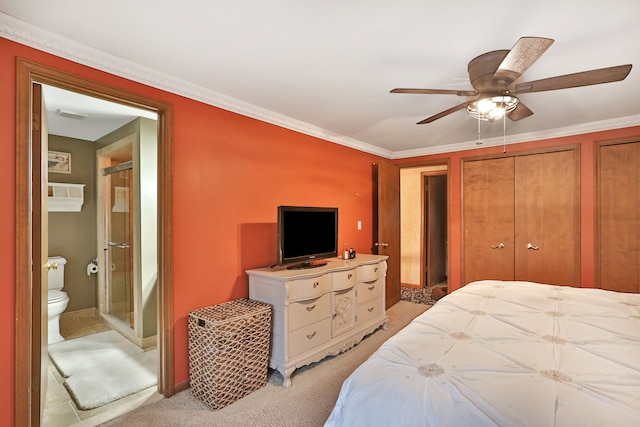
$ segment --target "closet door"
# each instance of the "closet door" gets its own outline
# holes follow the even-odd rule
[[[579,286],[579,197],[578,150],[573,150],[518,156],[515,161],[515,279],[553,284]]]
[[[462,283],[466,284],[475,280],[487,279],[512,280],[514,273],[514,157],[463,162],[463,193],[462,197],[463,225],[463,261]]]
[[[597,162],[597,188],[596,283],[600,288],[624,292],[640,293],[640,142],[633,141],[624,143],[598,145]]]

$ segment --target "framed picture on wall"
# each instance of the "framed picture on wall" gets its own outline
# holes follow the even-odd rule
[[[71,174],[71,154],[69,153],[53,151],[48,151],[48,172]]]

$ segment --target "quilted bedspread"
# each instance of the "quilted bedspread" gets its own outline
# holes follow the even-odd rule
[[[445,297],[385,343],[345,381],[326,426],[542,426],[640,426],[640,295],[593,289],[583,289],[526,282],[481,281],[469,284]]]

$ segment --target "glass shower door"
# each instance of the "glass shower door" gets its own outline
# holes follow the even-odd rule
[[[134,207],[132,190],[133,184],[133,167],[132,162],[126,162],[103,169],[104,188],[105,246],[105,265],[107,266],[105,274],[106,298],[108,313],[123,321],[130,327],[134,327],[134,286],[133,250],[132,246],[133,238]]]

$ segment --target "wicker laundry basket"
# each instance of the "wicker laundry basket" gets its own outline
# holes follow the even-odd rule
[[[271,321],[272,317],[271,306],[261,302],[245,299],[240,299],[191,311],[188,320],[190,385],[193,395],[214,410],[221,409],[242,397],[264,386],[267,380],[271,333]]]

